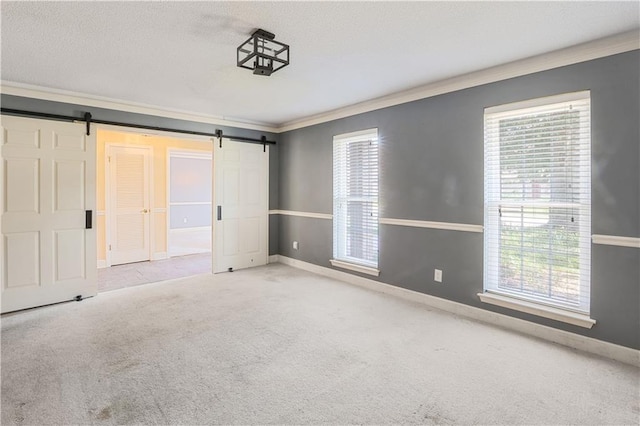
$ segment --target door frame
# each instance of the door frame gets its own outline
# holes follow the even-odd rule
[[[149,160],[149,169],[148,178],[149,182],[147,190],[149,191],[149,217],[149,260],[152,260],[152,248],[155,244],[154,230],[155,226],[154,213],[156,209],[152,207],[154,204],[154,197],[153,146],[147,145],[124,144],[117,142],[112,143],[105,141],[105,156],[104,160],[105,164],[105,245],[106,243],[105,251],[106,267],[111,267],[111,251],[109,248],[113,242],[112,239],[112,221],[114,218],[114,213],[112,207],[112,181],[115,177],[111,173],[111,168],[109,158],[111,157],[113,148],[133,148],[148,150]]]
[[[98,137],[100,131],[108,131],[138,135],[145,135],[163,137],[209,143],[211,147],[212,159],[212,171],[213,169],[213,149],[217,139],[207,136],[186,134],[159,130],[143,129],[118,125],[100,124],[92,123],[92,131],[96,131],[96,143],[100,142]],[[103,265],[98,260],[98,268],[111,267],[111,255],[108,247],[111,243],[109,217],[107,216],[110,209],[110,174],[107,150],[108,145],[135,146],[137,145],[119,143],[117,142],[111,143],[105,140],[104,158],[98,158],[97,161],[103,161],[105,169],[105,203],[104,207],[105,227],[105,261]],[[150,190],[150,214],[151,212],[150,225],[151,230],[155,225],[155,214],[160,213],[162,209],[155,208],[153,204],[155,201],[153,187]],[[150,163],[150,184],[153,185],[155,181],[153,174],[153,156],[151,156]],[[150,251],[155,243],[155,232],[150,233]],[[168,207],[167,211],[165,227],[168,229],[169,224],[168,219]],[[215,236],[212,230],[212,241]],[[97,211],[96,215],[103,213]],[[212,194],[212,204],[213,202],[213,192]],[[150,252],[150,257],[154,253]]]
[[[171,168],[170,166],[172,154],[179,154],[175,157],[203,159],[209,159],[211,162],[212,180],[213,181],[214,166],[213,157],[214,145],[212,144],[209,151],[193,149],[179,148],[167,148],[166,157],[166,195],[166,230],[167,258],[171,258],[170,239],[171,209],[171,204],[170,197],[171,193],[170,188]],[[213,253],[213,247],[214,243],[213,238],[213,229],[214,225],[213,216],[213,205],[215,204],[213,182],[212,182],[211,202],[212,210],[211,224],[212,231],[211,237],[212,239],[211,243],[212,245],[211,250]]]

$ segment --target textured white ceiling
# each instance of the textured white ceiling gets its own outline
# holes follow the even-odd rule
[[[274,124],[280,124],[436,81],[635,29],[640,26],[639,2],[232,2],[19,2],[1,1],[1,76],[3,80],[221,117]],[[291,45],[291,65],[269,77],[255,76],[249,71],[236,67],[236,49],[257,27],[273,32],[278,40]]]

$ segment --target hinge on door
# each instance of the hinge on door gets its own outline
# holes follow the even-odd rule
[[[108,250],[111,251],[112,249],[110,243],[108,246]]]
[[[111,160],[111,156],[108,156],[108,161],[110,164]]]

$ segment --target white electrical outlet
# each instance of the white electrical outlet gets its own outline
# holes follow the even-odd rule
[[[299,246],[298,241],[293,241],[293,248],[294,250],[298,250]]]
[[[442,270],[436,269],[434,271],[434,281],[437,282],[442,282]]]
[[[185,225],[188,221],[186,217],[184,218],[183,219],[183,223],[185,223]]]

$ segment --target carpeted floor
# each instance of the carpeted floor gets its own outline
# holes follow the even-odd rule
[[[214,276],[207,275],[101,293],[95,298],[2,316],[2,415],[2,424],[371,424],[639,424],[639,372],[636,368],[462,318],[278,264]]]
[[[212,260],[211,253],[204,253],[179,256],[161,260],[139,262],[127,264],[117,265],[110,267],[98,269],[97,274],[97,283],[99,292],[104,292],[129,287],[161,281],[170,280],[211,272],[212,268]]]

